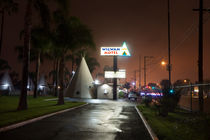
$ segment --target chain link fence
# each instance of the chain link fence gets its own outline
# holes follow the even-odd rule
[[[203,91],[204,107],[204,112],[209,113],[210,113],[210,83],[206,83],[202,84],[192,84],[180,86],[175,86],[174,88],[178,90],[179,90],[181,96],[180,97],[179,104],[177,105],[181,106],[179,107],[193,112],[195,112],[199,111],[199,96],[198,91],[199,93],[199,87],[201,86],[203,87]]]

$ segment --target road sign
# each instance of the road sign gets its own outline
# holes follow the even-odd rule
[[[118,72],[110,71],[105,71],[105,78],[126,78],[126,71],[125,70],[123,71],[116,71]]]
[[[101,47],[101,55],[108,56],[131,56],[129,51],[125,42],[124,42],[122,46],[120,47]]]

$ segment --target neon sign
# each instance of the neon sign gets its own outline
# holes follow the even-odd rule
[[[120,47],[101,47],[101,55],[112,56],[131,56],[129,51],[125,42],[124,42],[122,46]]]

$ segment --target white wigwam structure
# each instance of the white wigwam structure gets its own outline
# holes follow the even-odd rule
[[[91,88],[93,87],[93,79],[86,62],[83,56],[80,65],[77,70],[71,82],[68,86],[65,92],[65,96],[73,98],[92,98]]]
[[[38,85],[38,90],[40,93],[40,94],[44,95],[42,94],[47,94],[47,93],[49,89],[49,88],[44,75],[42,75],[39,80]]]
[[[0,81],[0,89],[1,91],[5,90],[6,91],[7,90],[9,95],[12,94],[14,94],[14,90],[15,92],[14,87],[14,85],[13,87],[12,81],[10,77],[8,72],[5,72],[1,78]]]

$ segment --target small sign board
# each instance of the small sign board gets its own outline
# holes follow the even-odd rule
[[[120,47],[101,47],[101,55],[108,56],[131,56],[129,51],[125,42],[124,42],[122,46]]]
[[[126,78],[126,71],[125,70],[123,71],[116,71],[118,72],[110,71],[105,71],[105,78]]]

